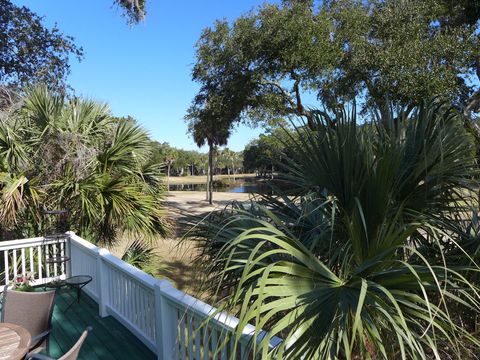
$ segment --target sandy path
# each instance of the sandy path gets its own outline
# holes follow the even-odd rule
[[[160,271],[161,275],[169,279],[178,289],[189,293],[197,297],[205,299],[203,294],[199,294],[197,290],[199,286],[198,271],[192,263],[197,253],[193,243],[186,241],[180,241],[181,232],[187,229],[177,229],[177,235],[169,239],[160,239],[158,242],[158,254],[161,259],[161,263],[164,268]],[[213,210],[223,208],[234,200],[239,201],[248,201],[251,196],[247,193],[239,193],[213,192],[213,205],[209,205],[205,198],[205,192],[183,191],[170,191],[166,199],[166,204],[169,211],[169,217],[171,217],[174,224],[178,225],[179,222],[192,215],[206,215]]]
[[[170,191],[167,196],[166,203],[172,217],[206,214],[216,209],[221,209],[233,201],[248,201],[250,198],[250,194],[246,193],[239,193],[217,192],[213,192],[213,203],[211,206],[205,199],[207,194],[203,191],[199,192],[195,191]]]
[[[168,212],[168,216],[172,219],[172,223],[176,228],[171,237],[166,239],[159,238],[156,243],[156,252],[159,257],[159,275],[166,278],[172,282],[176,288],[204,300],[208,300],[205,295],[197,292],[200,284],[198,278],[199,271],[193,265],[193,260],[198,252],[192,242],[181,241],[180,237],[187,229],[180,228],[179,223],[193,215],[197,216],[206,215],[213,210],[223,208],[233,201],[248,201],[251,195],[247,193],[239,193],[213,192],[213,205],[210,205],[205,199],[205,192],[183,191],[170,191],[166,197],[165,202]],[[126,237],[113,248],[109,248],[111,252],[117,256],[121,257],[129,243],[132,239]]]

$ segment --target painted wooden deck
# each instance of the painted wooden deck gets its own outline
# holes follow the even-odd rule
[[[50,339],[50,356],[57,358],[66,353],[77,340],[85,328],[89,326],[93,327],[82,348],[79,359],[91,360],[102,359],[146,359],[156,359],[155,355],[128,330],[111,316],[104,318],[99,317],[97,304],[83,292],[80,303],[76,303],[76,291],[63,289],[57,293],[52,322],[53,330]],[[74,303],[67,309],[72,302]]]

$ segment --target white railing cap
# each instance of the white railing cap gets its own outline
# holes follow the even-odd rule
[[[98,256],[108,264],[124,274],[132,278],[147,287],[153,289],[157,287],[161,294],[167,298],[172,305],[178,309],[190,312],[202,318],[207,319],[211,317],[211,325],[227,330],[233,330],[239,323],[239,319],[231,315],[224,311],[220,312],[216,308],[177,289],[168,281],[163,279],[157,279],[137,268],[129,264],[110,253],[107,249],[100,248],[70,231],[67,233],[72,241],[94,256]],[[22,239],[0,242],[0,250],[6,250],[38,245],[45,243],[44,237],[35,237],[37,238]],[[255,327],[247,323],[242,332],[243,335],[250,337],[255,333]],[[282,340],[277,337],[273,337],[270,342],[271,346],[277,346]],[[259,340],[268,333],[261,331],[258,336]]]
[[[239,319],[231,315],[225,311],[218,312],[218,309],[175,288],[172,285],[169,281],[163,280],[158,280],[157,285],[164,296],[166,296],[177,308],[192,312],[196,315],[206,319],[211,317],[210,324],[230,331],[234,329],[239,323]],[[242,331],[242,335],[250,338],[255,334],[256,329],[252,324],[247,324]],[[270,339],[270,346],[273,347],[277,346],[282,342],[281,338],[275,336]],[[267,335],[266,331],[261,330],[258,335],[257,340],[258,342]]]
[[[120,259],[114,255],[106,249],[98,247],[84,239],[72,232],[69,232],[70,238],[72,240],[78,244],[86,248],[94,253],[99,255],[107,263],[113,266],[118,270],[130,277],[134,278],[144,285],[152,289],[155,283],[156,283],[157,279],[137,268]]]
[[[14,249],[18,249],[23,247],[27,247],[31,246],[38,245],[45,243],[47,241],[42,237],[34,237],[36,238],[17,239],[13,240],[1,241],[0,244],[0,251]]]

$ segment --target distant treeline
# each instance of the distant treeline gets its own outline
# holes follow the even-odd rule
[[[289,137],[294,136],[294,131],[278,128],[271,130],[248,143],[243,151],[237,152],[233,151],[228,148],[216,148],[214,154],[214,174],[255,173],[259,176],[264,177],[270,176],[272,172],[277,171],[280,166],[286,162],[289,157],[288,150],[285,145]],[[153,144],[155,161],[164,163],[166,168],[165,172],[173,176],[206,175],[208,166],[208,154],[193,150],[186,150],[173,147],[167,142],[161,143],[154,140]]]
[[[208,154],[197,151],[180,149],[171,146],[165,142],[162,143],[153,141],[154,153],[156,160],[165,164],[165,172],[172,176],[206,175],[208,166]],[[214,174],[225,174],[244,173],[243,158],[243,152],[236,152],[227,148],[215,150],[214,159]]]

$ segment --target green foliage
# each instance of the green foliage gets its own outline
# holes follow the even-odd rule
[[[273,122],[286,115],[312,116],[311,111],[303,105],[304,94],[316,95],[325,107],[334,112],[339,98],[343,102],[356,101],[364,105],[364,110],[380,110],[384,119],[390,111],[389,103],[411,109],[426,97],[442,95],[456,101],[459,107],[466,107],[474,89],[472,80],[475,75],[476,60],[479,55],[478,7],[470,2],[458,2],[427,0],[397,1],[316,1],[290,0],[275,4],[265,4],[239,18],[231,24],[225,20],[216,22],[213,26],[205,29],[197,43],[197,59],[191,77],[202,86],[191,107],[207,110],[220,127],[245,120]]]
[[[352,98],[356,92],[366,92],[368,102],[377,106],[381,111],[388,112],[387,101],[394,101],[404,106],[413,106],[425,98],[441,95],[457,102],[462,108],[473,90],[469,85],[475,73],[475,60],[478,55],[479,39],[476,26],[464,24],[441,26],[446,15],[446,8],[438,1],[420,1],[352,2],[332,2],[328,9],[335,20],[335,41],[344,46],[346,50],[343,55],[335,73],[320,83],[320,93],[326,101],[335,101],[335,97],[340,96],[347,100]]]
[[[218,149],[216,152],[216,168],[226,169],[228,174],[232,174],[237,169],[241,169],[243,166],[242,162],[243,158],[243,153],[239,152],[236,152],[226,147],[223,149]]]
[[[159,270],[163,269],[159,256],[156,253],[156,249],[148,244],[144,240],[138,239],[129,243],[121,257],[122,260],[132,265],[153,276],[159,275]]]
[[[2,192],[0,219],[0,227],[5,231],[12,231],[17,237],[41,234],[40,216],[42,209],[70,209],[71,229],[95,241],[110,242],[117,240],[120,233],[140,234],[152,240],[159,235],[165,236],[169,229],[162,202],[164,193],[161,164],[153,162],[151,142],[147,133],[130,118],[120,119],[111,117],[107,106],[87,99],[66,100],[63,96],[53,94],[44,87],[38,87],[28,91],[24,98],[24,106],[0,126],[2,175],[0,188]]]
[[[69,72],[69,57],[73,56],[80,60],[83,56],[83,50],[75,45],[72,37],[63,35],[56,27],[49,29],[44,26],[42,18],[23,6],[21,7],[15,5],[9,0],[0,0],[0,83],[11,85],[23,85],[41,82],[48,84],[50,88],[61,90],[65,88],[65,79]]]
[[[237,346],[247,323],[257,325],[251,349],[262,358],[283,359],[379,359],[474,358],[480,344],[474,333],[480,302],[478,283],[475,278],[480,269],[464,249],[478,248],[478,237],[465,232],[464,224],[475,201],[474,196],[479,177],[472,138],[463,128],[464,119],[459,113],[437,101],[416,108],[410,118],[402,115],[400,125],[390,131],[377,122],[358,125],[355,112],[338,112],[334,120],[315,115],[315,132],[305,126],[297,129],[298,137],[287,133],[292,156],[284,179],[290,186],[285,194],[268,195],[246,207],[236,204],[225,210],[212,214],[207,222],[197,225],[195,232],[202,252],[199,261],[209,274],[207,286],[222,299],[222,309],[234,310],[241,321],[232,336]],[[273,348],[268,345],[273,336],[282,337],[281,344]],[[260,335],[261,327],[269,331],[267,336]],[[234,359],[235,347],[230,354]]]
[[[256,171],[263,176],[267,171],[271,171],[273,167],[277,168],[282,166],[288,157],[290,157],[289,150],[286,146],[286,140],[291,136],[296,136],[287,127],[274,129],[268,133],[260,135],[258,139],[252,141],[245,147],[244,154],[244,160],[243,164],[247,171]]]
[[[191,174],[191,175],[197,174],[206,170],[207,160],[207,155],[197,151],[180,149],[172,147],[167,143],[163,143],[153,142],[153,156],[156,161],[163,164],[166,168],[170,163],[170,171],[172,175],[176,175],[178,176]],[[193,169],[193,174],[191,173]]]
[[[114,0],[114,3],[118,5],[123,11],[125,16],[130,24],[137,24],[145,19],[146,11],[146,0]]]

